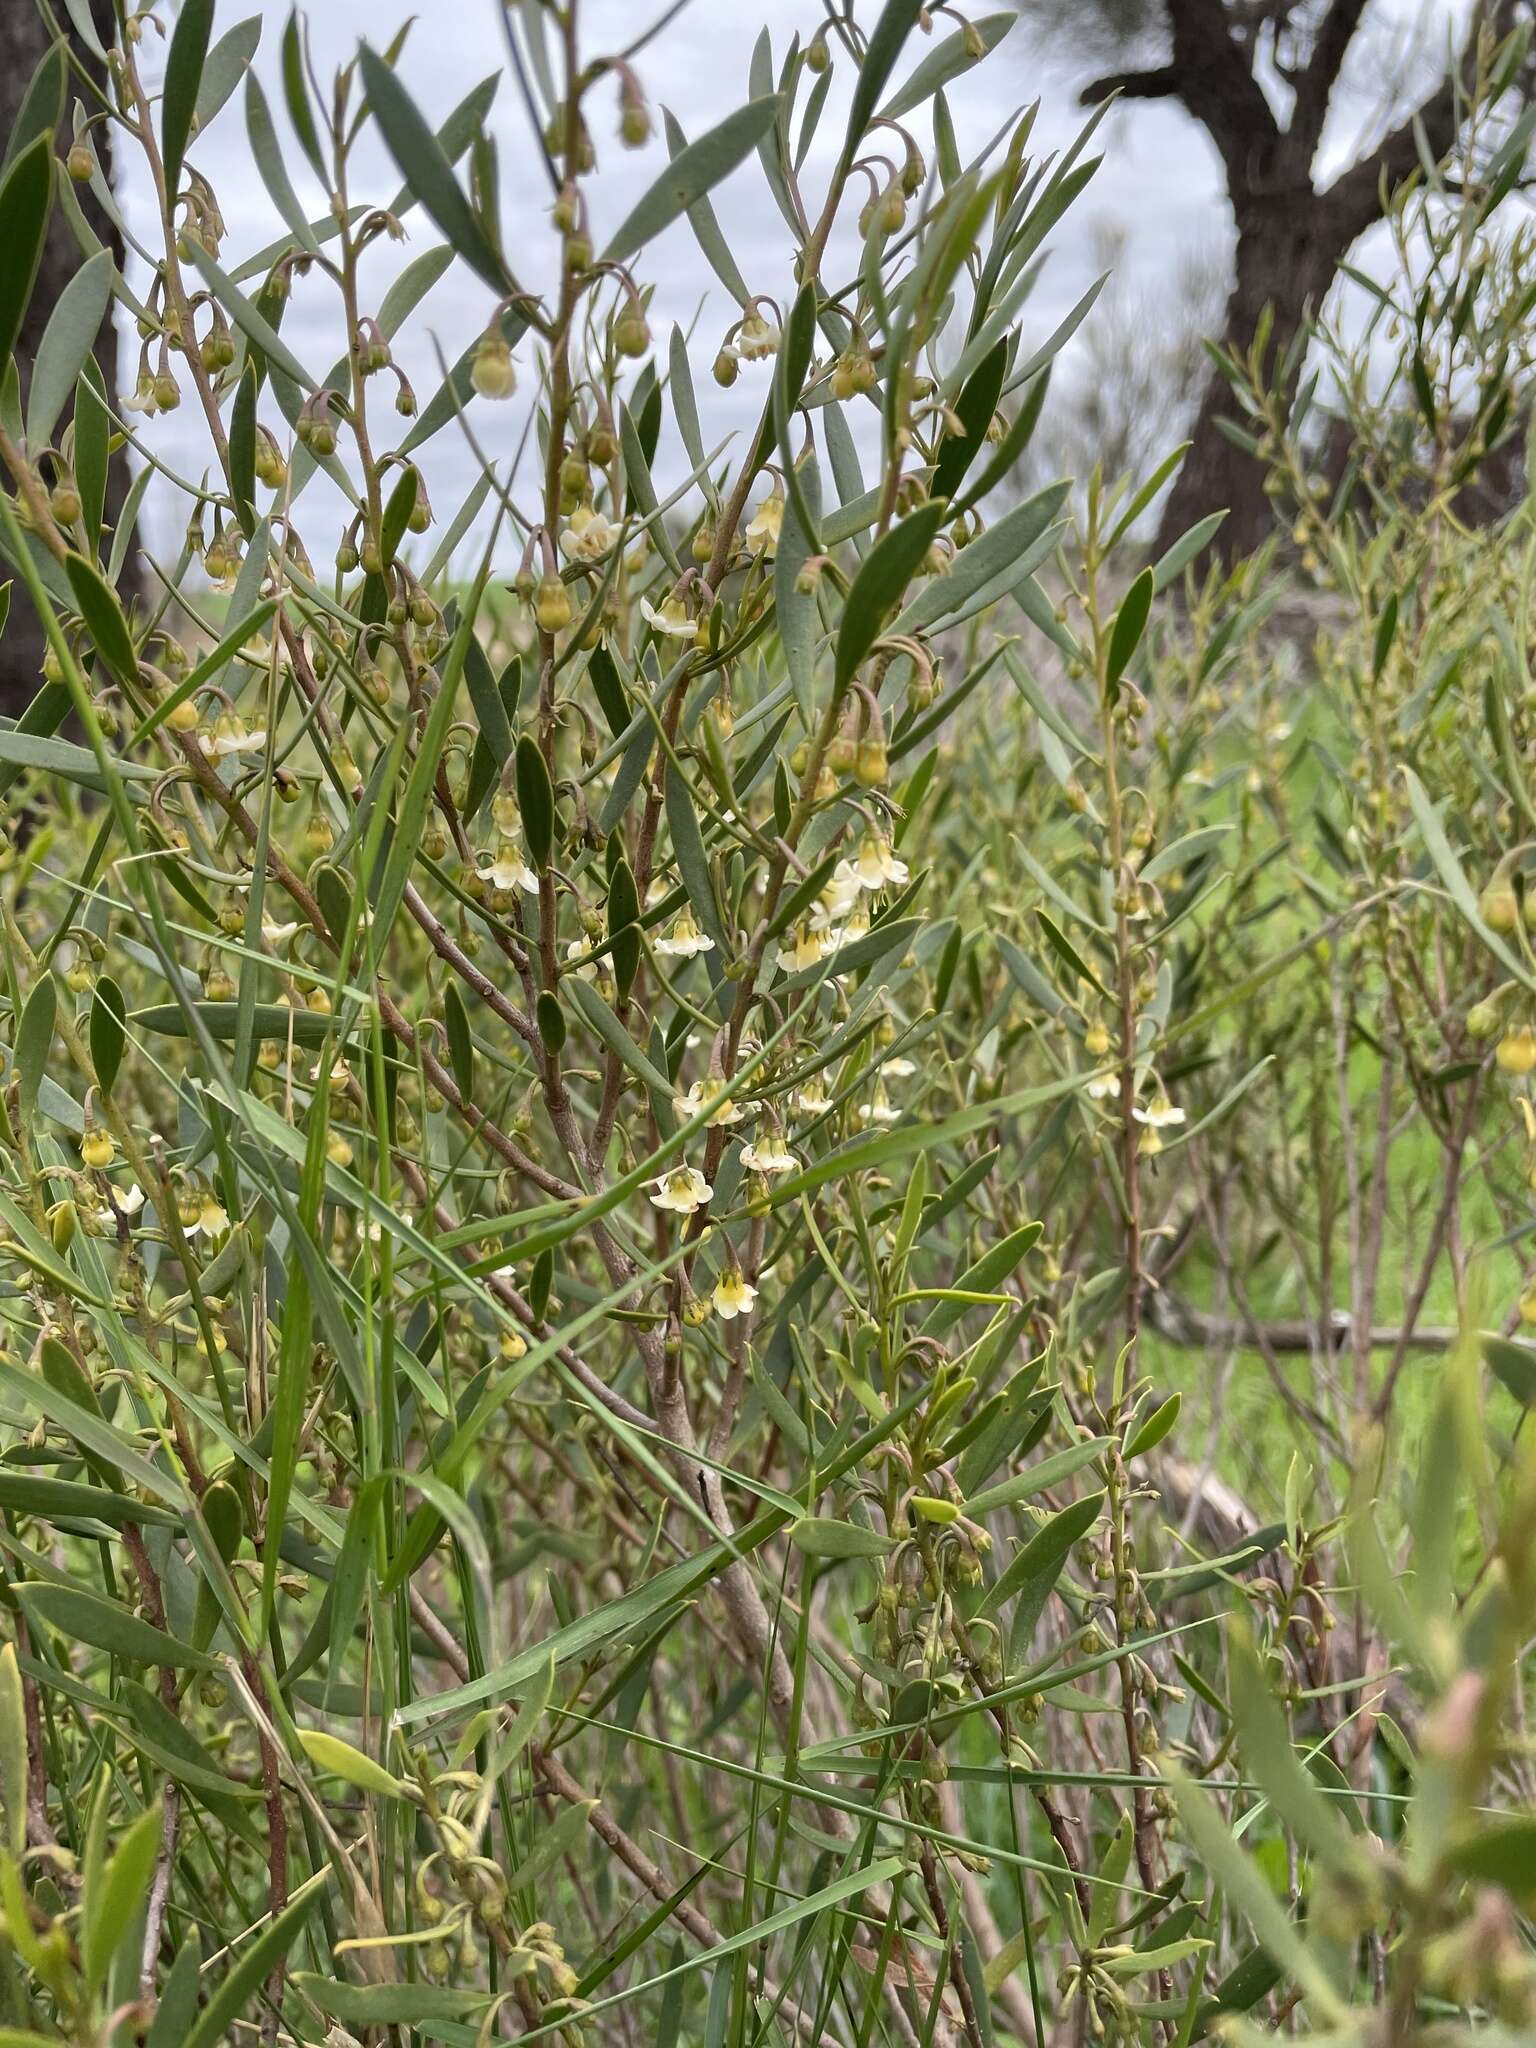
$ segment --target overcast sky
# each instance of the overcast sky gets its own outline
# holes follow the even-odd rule
[[[1140,103],[1112,112],[1099,132],[1104,164],[1057,232],[1042,280],[1023,317],[1031,338],[1045,337],[1090,284],[1103,251],[1094,223],[1127,229],[1122,258],[1143,296],[1176,290],[1188,256],[1224,246],[1229,230],[1218,165],[1203,130],[1171,103]],[[506,67],[497,0],[320,0],[308,10],[315,65],[325,79],[364,37],[381,50],[409,17],[417,16],[399,72],[427,116],[437,122],[482,77]],[[805,40],[824,17],[818,0],[694,0],[646,46],[636,65],[647,95],[695,136],[747,97],[752,48],[765,22],[770,25],[776,65],[797,30]],[[1024,6],[1017,26],[996,51],[949,90],[961,150],[973,151],[1037,97],[1042,104],[1031,147],[1042,154],[1063,148],[1082,126],[1068,48],[1043,50]],[[1414,25],[1420,30],[1419,72],[1440,53],[1462,0],[1376,0],[1329,141],[1339,158],[1384,123]],[[512,80],[504,76],[490,123],[501,151],[503,231],[514,266],[524,283],[547,283],[549,193]],[[229,231],[223,259],[229,269],[281,232],[279,219],[252,165],[238,91],[189,154],[216,192]],[[750,289],[788,295],[790,239],[754,157],[713,194],[722,225]],[[707,350],[733,313],[685,224],[679,221],[641,258],[641,280],[657,286],[651,322],[658,336],[697,317]],[[400,357],[424,400],[438,382],[437,349],[451,360],[486,320],[490,293],[457,265],[428,297]],[[589,101],[600,169],[587,185],[598,245],[666,161],[659,140],[637,153],[620,148],[612,86],[604,82]],[[306,206],[322,211],[320,190],[286,126],[277,74],[278,44],[289,0],[218,0],[215,34],[256,12],[266,24],[256,63],[284,139],[287,168]],[[303,362],[318,374],[341,352],[331,288],[317,275],[298,287],[283,330]],[[623,46],[662,9],[661,0],[582,0],[582,41],[589,56]],[[424,463],[439,520],[449,517],[476,473],[453,425],[428,446]],[[210,458],[190,406],[148,425],[147,436],[182,472],[198,472]],[[749,423],[761,398],[747,371],[735,393],[721,394],[703,377],[706,444]],[[388,200],[399,182],[382,146],[367,138],[356,154],[351,197]],[[801,181],[812,194],[823,183],[841,128],[842,78]],[[153,236],[146,191],[123,147],[118,165],[125,216],[148,244]],[[369,281],[380,295],[391,271],[436,234],[418,213],[405,252],[381,248]],[[852,206],[824,274],[849,276],[857,256]],[[497,454],[513,441],[515,407],[480,407]],[[167,493],[151,526],[163,543],[175,535],[176,510]],[[908,68],[930,45],[914,34]],[[876,0],[859,0],[872,20]]]

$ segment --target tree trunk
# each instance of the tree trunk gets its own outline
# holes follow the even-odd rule
[[[1248,201],[1239,212],[1234,281],[1225,312],[1221,341],[1227,352],[1242,359],[1247,357],[1266,306],[1273,319],[1264,370],[1271,375],[1297,334],[1310,307],[1327,291],[1343,253],[1325,208],[1307,186]],[[1160,553],[1209,512],[1226,507],[1227,515],[1212,550],[1229,563],[1254,551],[1272,531],[1275,514],[1263,488],[1265,468],[1229,439],[1220,426],[1221,419],[1240,417],[1229,380],[1213,364],[1190,435],[1191,444],[1162,514],[1156,545]]]
[[[0,147],[9,135],[30,82],[53,39],[34,0],[0,0]],[[13,580],[9,616],[0,639],[0,717],[17,718],[41,686],[40,670],[45,646],[42,628],[19,581]],[[56,203],[39,272],[16,349],[25,392],[31,364],[54,303],[82,262],[81,253]],[[117,337],[110,308],[93,351],[110,401],[115,401],[117,390]],[[86,187],[75,188],[89,224],[122,264],[122,251],[117,234]],[[120,509],[127,481],[119,460],[109,474],[106,515],[110,522]],[[91,12],[103,45],[109,47],[114,25],[111,0],[91,0]],[[110,176],[110,128],[100,123],[91,132],[104,175]],[[100,65],[71,32],[74,54],[99,77]],[[71,95],[68,91],[58,140],[61,154],[68,148]]]

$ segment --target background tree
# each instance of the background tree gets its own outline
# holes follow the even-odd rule
[[[1236,228],[1231,285],[1218,336],[1227,351],[1246,356],[1266,308],[1271,312],[1270,356],[1280,359],[1358,239],[1383,216],[1384,205],[1420,165],[1420,134],[1432,159],[1447,155],[1458,140],[1480,39],[1497,40],[1526,11],[1520,0],[1476,0],[1450,62],[1426,96],[1397,106],[1384,137],[1355,147],[1345,169],[1324,181],[1319,157],[1347,58],[1383,10],[1371,0],[1069,0],[1047,0],[1031,17],[1046,33],[1070,34],[1073,61],[1080,66],[1115,63],[1082,89],[1085,105],[1109,98],[1177,100],[1207,130],[1220,158]],[[1190,430],[1192,446],[1164,509],[1160,538],[1165,545],[1215,506],[1230,508],[1218,545],[1232,559],[1261,542],[1271,523],[1261,467],[1223,433],[1220,422],[1230,409],[1227,379],[1212,367]]]
[[[71,139],[63,123],[68,60],[99,78],[101,65],[67,21],[59,30],[34,6],[0,4],[0,131],[10,134],[12,152],[21,138],[52,126],[62,156]],[[19,581],[12,586],[10,618],[0,646],[0,716],[17,717],[37,691],[44,646],[42,629]],[[24,387],[50,311],[82,259],[61,207],[55,207],[36,285],[29,304],[16,352]],[[94,351],[109,398],[116,393],[118,341],[110,311],[98,335]],[[86,186],[77,188],[81,206],[98,237],[122,254],[117,232]],[[113,34],[112,0],[90,0],[90,11],[104,45]],[[103,173],[110,176],[111,125],[102,123],[94,131],[94,145]],[[121,502],[125,481],[116,464],[109,488],[109,518]]]
[[[1070,475],[1084,492],[1096,466],[1107,476],[1150,474],[1187,428],[1188,394],[1198,389],[1207,364],[1203,337],[1217,329],[1226,295],[1226,252],[1215,239],[1184,249],[1172,270],[1148,281],[1125,261],[1130,232],[1123,222],[1100,219],[1089,225],[1090,260],[1094,273],[1109,273],[1109,280],[1052,383],[1051,397],[1021,465],[1021,485],[1038,491],[1056,478]],[[1160,505],[1145,515],[1148,528],[1156,522]]]

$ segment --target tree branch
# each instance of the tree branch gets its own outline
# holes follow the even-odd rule
[[[1333,0],[1316,33],[1311,53],[1297,80],[1289,133],[1309,165],[1319,144],[1333,92],[1349,48],[1361,22],[1368,0]]]
[[[1480,0],[1474,10],[1458,62],[1429,97],[1382,140],[1378,146],[1351,166],[1320,196],[1319,219],[1330,241],[1342,253],[1382,215],[1381,192],[1384,183],[1389,195],[1420,166],[1418,130],[1422,130],[1431,156],[1439,160],[1450,152],[1457,138],[1461,98],[1460,81],[1475,65],[1477,44],[1485,26],[1491,22],[1496,34],[1506,33],[1513,17],[1513,0]]]
[[[1169,64],[1153,69],[1112,74],[1094,81],[1082,89],[1079,98],[1081,106],[1094,106],[1116,95],[1125,98],[1151,99],[1180,96],[1181,91],[1181,74],[1175,65]]]
[[[1282,139],[1275,116],[1235,37],[1221,0],[1165,0],[1173,40],[1172,67],[1178,77],[1178,93],[1189,112],[1208,129],[1226,168],[1230,196],[1236,204],[1254,185],[1256,172],[1262,175],[1263,160]]]
[[[1311,1354],[1320,1349],[1337,1352],[1351,1348],[1357,1337],[1349,1312],[1335,1309],[1320,1326],[1318,1319],[1298,1318],[1273,1320],[1231,1319],[1215,1317],[1177,1300],[1163,1291],[1149,1295],[1148,1316],[1164,1340],[1185,1348],[1221,1350],[1264,1345],[1277,1354]],[[1395,1325],[1374,1325],[1359,1331],[1359,1341],[1368,1349],[1443,1352],[1454,1343],[1457,1333],[1453,1329],[1402,1327]]]

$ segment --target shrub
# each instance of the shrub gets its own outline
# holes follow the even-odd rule
[[[544,238],[505,226],[486,87],[434,131],[411,97],[405,40],[317,81],[297,17],[282,35],[282,111],[249,71],[256,29],[184,0],[152,93],[143,13],[120,18],[103,95],[77,77],[67,142],[20,136],[0,188],[0,337],[12,341],[51,208],[83,244],[21,399],[0,393],[0,546],[49,633],[37,699],[0,741],[7,1072],[1,1105],[0,1866],[7,2042],[631,2038],[694,2042],[1190,2040],[1263,2024],[1364,2043],[1529,2029],[1532,1832],[1521,1701],[1536,1473],[1508,1406],[1536,1394],[1507,1255],[1529,1227],[1525,782],[1530,511],[1469,533],[1464,490],[1519,416],[1527,253],[1497,212],[1526,135],[1495,135],[1407,196],[1380,324],[1401,358],[1318,331],[1319,376],[1282,408],[1263,353],[1231,370],[1301,553],[1199,577],[1216,514],[1155,563],[1137,561],[1139,522],[1171,473],[1011,489],[1081,304],[1044,344],[1023,323],[1039,252],[1092,175],[1091,128],[1058,161],[1031,155],[1029,112],[966,161],[966,81],[1008,24],[898,0],[754,59],[749,98],[692,141],[664,116],[665,153],[606,242],[587,211],[597,132],[648,143],[647,48],[589,49],[574,5],[507,8],[511,61],[548,181]],[[107,123],[160,200],[144,296],[93,241],[71,193]],[[229,251],[201,135],[235,92],[281,236],[257,255]],[[646,252],[685,222],[733,309],[728,327],[656,337]],[[483,286],[483,320],[418,395],[394,352],[452,262]],[[743,276],[709,194],[754,157],[789,233],[775,276]],[[130,585],[134,518],[152,479],[182,497],[181,552]],[[207,480],[176,477],[134,417],[184,404],[207,423]],[[136,319],[142,357],[120,405],[88,360],[109,293]],[[341,307],[348,351],[322,379],[294,351],[296,299]],[[1274,626],[1298,574],[1323,588],[1327,636],[1301,647]],[[1324,373],[1351,443],[1336,489],[1317,483]],[[405,181],[386,207],[355,176],[372,127]],[[125,445],[141,463],[116,530],[102,519],[107,466]],[[382,281],[379,253],[408,227],[441,236]],[[445,502],[450,444],[474,456],[468,497]],[[857,267],[835,276],[833,229],[856,219]],[[1412,1363],[1437,1312],[1432,1386]]]

